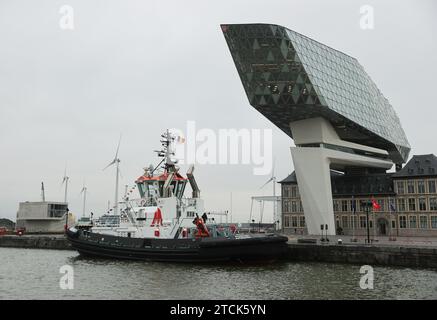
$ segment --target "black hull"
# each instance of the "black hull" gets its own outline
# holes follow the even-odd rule
[[[236,239],[214,238],[188,239],[149,239],[129,238],[105,235],[83,231],[73,232],[67,230],[67,237],[73,247],[82,255],[104,258],[168,262],[210,262],[243,261],[264,261],[280,259],[285,253],[287,249],[286,243],[288,239],[282,236],[272,235],[257,236],[248,238]]]

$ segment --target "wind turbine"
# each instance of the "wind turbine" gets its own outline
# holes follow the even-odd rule
[[[64,202],[67,203],[67,199],[68,183],[70,178],[67,175],[67,167],[65,167],[64,174],[61,184],[61,188],[65,183],[64,200]]]
[[[87,187],[86,188],[85,183],[84,181],[83,187],[80,193],[82,196],[83,194],[83,210],[82,217],[86,216],[85,215],[86,209],[86,203]]]
[[[119,160],[118,155],[121,139],[121,134],[120,136],[116,152],[114,159],[102,170],[106,170],[109,167],[115,164],[116,166],[116,171],[115,190],[114,210],[114,214],[117,215],[118,213],[118,199],[119,183],[119,179],[120,171],[119,167],[120,159]]]
[[[262,185],[260,189],[264,188],[264,186],[265,186],[271,182],[273,182],[273,217],[276,222],[277,216],[276,212],[277,207],[276,194],[276,177],[274,171],[275,173],[275,161],[274,161],[272,169],[272,173],[270,178]]]

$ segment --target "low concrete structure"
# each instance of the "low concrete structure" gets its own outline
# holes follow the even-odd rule
[[[19,209],[17,213],[17,217],[16,228],[25,228],[26,233],[63,233],[66,220],[66,216],[68,211],[68,204],[63,202],[49,202],[46,201],[42,202],[21,202],[19,205]],[[74,220],[73,216],[69,214],[68,222],[69,226],[73,224]]]

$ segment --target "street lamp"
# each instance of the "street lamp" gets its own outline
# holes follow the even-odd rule
[[[369,200],[365,201],[362,201],[363,206],[365,206],[366,212],[366,219],[367,239],[367,243],[371,244],[370,243],[370,232],[369,219],[369,215],[370,207],[373,205],[371,201]]]

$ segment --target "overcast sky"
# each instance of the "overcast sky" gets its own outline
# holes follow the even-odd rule
[[[293,169],[290,151],[293,141],[251,107],[248,102],[219,25],[223,23],[246,23],[263,22],[283,25],[357,58],[397,111],[412,148],[411,154],[437,153],[437,114],[435,100],[437,68],[437,2],[432,0],[394,1],[296,1],[292,0],[174,1],[108,1],[55,1],[1,0],[0,5],[0,216],[15,219],[19,201],[39,201],[41,180],[45,183],[47,200],[63,201],[63,190],[60,186],[66,163],[71,181],[69,189],[70,210],[81,215],[81,198],[79,194],[85,179],[89,191],[87,207],[97,214],[103,213],[114,194],[114,169],[102,170],[113,158],[119,134],[123,135],[120,150],[122,177],[120,192],[125,184],[131,185],[143,172],[142,168],[157,160],[153,150],[159,148],[159,134],[169,127],[185,129],[187,120],[194,120],[198,128],[272,129],[277,179],[284,179]],[[270,177],[254,175],[251,165],[203,165],[196,168],[196,177],[208,210],[229,210],[232,191],[234,219],[248,221],[251,195],[271,195],[271,185],[261,190],[260,186]],[[360,29],[360,8],[363,4],[374,7],[374,30]],[[58,24],[62,16],[59,11],[64,4],[74,8],[74,30],[62,30]],[[266,220],[273,218],[266,212]]]

